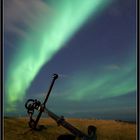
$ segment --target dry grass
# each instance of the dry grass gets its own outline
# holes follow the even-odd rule
[[[40,130],[42,131],[30,131],[30,130],[27,123],[29,119],[25,118],[5,118],[4,121],[4,139],[7,140],[57,140],[57,139],[60,135],[67,134],[71,134],[69,131],[64,128],[60,126],[58,127],[56,123],[51,119],[41,119],[39,123],[40,125],[44,125],[45,129]],[[89,125],[93,125],[97,127],[97,133],[96,131],[97,136],[97,140],[136,140],[136,124],[132,124],[124,122],[117,122],[113,120],[107,120],[81,119],[65,119],[80,130],[86,133],[87,133],[87,128]],[[77,137],[76,140],[78,139]]]

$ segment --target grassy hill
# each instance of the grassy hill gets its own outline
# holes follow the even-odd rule
[[[6,117],[5,119],[4,117],[4,139],[7,140],[61,140],[61,136],[67,136],[67,140],[72,139],[78,140],[80,138],[74,138],[69,131],[64,128],[61,126],[58,127],[56,123],[50,118],[41,119],[39,122],[39,125],[41,125],[43,129],[39,131],[31,131],[29,127],[28,126],[28,119],[26,118],[10,118]],[[136,124],[132,123],[116,121],[114,120],[105,120],[87,119],[65,119],[80,130],[86,133],[87,135],[87,128],[89,125],[93,125],[97,127],[97,133],[96,131],[97,136],[97,140],[136,140]]]

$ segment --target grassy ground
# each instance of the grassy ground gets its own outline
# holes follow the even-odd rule
[[[7,140],[58,140],[58,137],[60,137],[60,135],[66,135],[71,134],[70,132],[61,126],[58,127],[56,123],[51,119],[41,119],[39,123],[40,125],[44,125],[44,129],[43,129],[40,131],[31,131],[27,124],[28,120],[27,118],[5,118],[4,121],[4,139]],[[125,122],[119,122],[112,120],[104,120],[86,119],[65,119],[80,130],[86,133],[87,135],[87,128],[89,125],[93,125],[97,127],[97,131],[96,132],[97,136],[97,140],[136,140],[136,124],[129,123]],[[78,138],[75,138],[75,140],[78,140]]]

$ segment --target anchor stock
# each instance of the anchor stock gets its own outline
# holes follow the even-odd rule
[[[51,91],[55,81],[58,77],[58,75],[57,74],[53,74],[53,79],[50,86],[48,91],[47,94],[47,95],[42,105],[41,102],[36,99],[35,100],[31,99],[27,100],[26,104],[25,105],[25,106],[27,110],[28,115],[29,113],[30,119],[29,124],[30,128],[35,129],[36,129],[38,123],[43,111],[44,111],[45,106],[49,97]],[[32,116],[34,112],[34,108],[35,109],[39,110],[39,112],[36,118],[36,120],[33,119]]]

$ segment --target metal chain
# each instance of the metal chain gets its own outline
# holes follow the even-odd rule
[[[27,100],[27,102],[25,104],[25,106],[27,110],[27,112],[29,116],[29,125],[32,129],[33,127],[34,129],[35,121],[33,118],[34,110],[37,109],[35,110],[40,110],[41,106],[41,102],[36,99],[35,100],[31,99]]]

